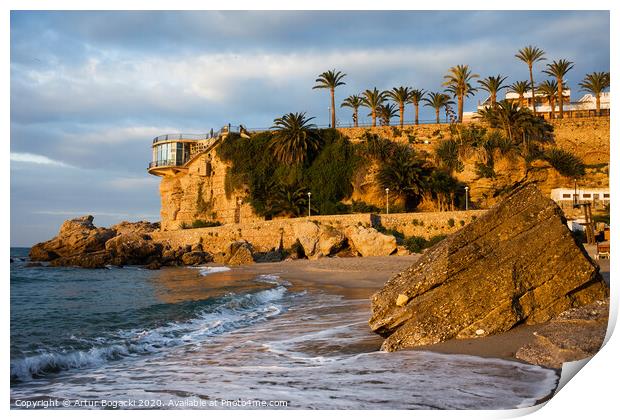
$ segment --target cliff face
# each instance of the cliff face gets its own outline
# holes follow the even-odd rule
[[[190,226],[195,221],[218,221],[222,223],[246,223],[261,220],[246,201],[247,192],[241,189],[226,192],[226,175],[228,164],[220,159],[214,149],[191,162],[186,171],[162,177],[160,186],[162,230],[176,230],[185,225]],[[579,185],[587,187],[608,187],[608,169],[604,166],[609,164],[609,118],[581,118],[577,119],[552,120],[557,146],[572,152],[583,159],[587,165],[599,165],[587,169],[587,174]],[[497,202],[496,192],[512,185],[523,178],[525,169],[522,163],[497,156],[495,168],[497,176],[493,179],[477,177],[474,159],[464,162],[464,171],[455,174],[456,178],[470,186],[470,201],[479,207],[489,207]],[[351,128],[337,129],[354,141],[358,141],[367,130],[397,142],[412,144],[418,154],[431,156],[437,142],[450,136],[448,125],[427,124],[418,126],[407,126],[402,130],[397,127]],[[353,193],[348,202],[355,200],[385,208],[385,192],[376,181],[377,164],[371,164],[355,175],[353,181]],[[554,188],[573,185],[573,180],[562,176],[543,162],[534,162],[534,169],[529,173],[527,181],[534,181],[546,196]],[[395,210],[405,204],[391,196],[390,201],[391,208]],[[420,205],[419,210],[435,210],[430,203],[424,202]]]
[[[588,167],[584,178],[579,181],[580,186],[591,188],[609,187],[608,167],[610,159],[610,121],[607,117],[554,120],[548,121],[553,125],[556,146],[573,153],[582,159]],[[477,206],[485,209],[495,204],[502,198],[495,193],[524,180],[526,171],[523,162],[495,156],[495,178],[480,178],[476,172],[476,160],[472,158],[464,161],[464,171],[453,174],[457,179],[470,187],[470,201]],[[435,146],[439,141],[450,137],[449,124],[425,124],[418,126],[405,126],[402,130],[398,127],[352,128],[343,128],[338,130],[355,142],[360,140],[366,131],[400,143],[410,143],[419,154],[432,156]],[[374,164],[354,176],[354,191],[351,198],[384,208],[386,199],[385,192],[375,180],[379,165]],[[552,189],[574,185],[572,178],[564,177],[546,163],[541,161],[534,161],[527,177],[527,182],[534,182],[543,193],[548,196]],[[419,206],[420,210],[431,211],[436,210],[431,203],[424,202]],[[391,205],[403,205],[400,201],[390,198]]]
[[[219,158],[214,150],[200,156],[190,163],[186,172],[180,172],[174,175],[169,175],[162,177],[160,186],[161,204],[161,218],[162,230],[174,230],[179,229],[184,225],[190,225],[197,220],[206,221],[218,221],[222,223],[232,223],[257,221],[262,219],[255,215],[250,205],[244,201],[246,194],[243,190],[234,190],[227,196],[225,186],[226,172],[228,165]]]

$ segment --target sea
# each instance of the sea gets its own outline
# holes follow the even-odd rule
[[[368,330],[369,299],[340,295],[335,291],[295,281],[278,272],[258,275],[236,268],[207,266],[148,270],[137,267],[98,269],[28,267],[27,248],[12,248],[10,275],[10,376],[11,409],[53,408],[64,409],[179,409],[506,409],[530,407],[553,393],[559,380],[557,371],[514,361],[408,350],[390,353],[380,351],[380,338]]]

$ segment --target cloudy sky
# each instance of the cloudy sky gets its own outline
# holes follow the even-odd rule
[[[549,59],[567,58],[576,64],[568,76],[569,86],[575,88],[586,72],[609,70],[609,12],[171,12],[23,12],[11,12],[11,66],[11,246],[26,246],[53,237],[63,219],[93,213],[97,225],[109,225],[122,220],[159,220],[158,178],[148,175],[145,169],[151,157],[150,139],[162,133],[203,133],[231,122],[254,128],[269,127],[274,118],[288,112],[306,111],[320,126],[328,123],[328,92],[311,89],[317,74],[334,67],[347,73],[346,85],[337,91],[337,100],[375,86],[382,90],[401,85],[440,91],[442,77],[450,66],[468,63],[480,76],[503,74],[511,81],[527,79],[527,67],[513,56],[518,49],[531,43],[544,49]],[[349,123],[351,111],[339,110],[338,120]],[[467,101],[465,111],[473,109],[483,93]],[[432,109],[421,109],[421,119],[433,118]],[[535,78],[542,79],[539,65]]]

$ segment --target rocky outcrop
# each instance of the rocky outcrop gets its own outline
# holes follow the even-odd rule
[[[162,248],[160,244],[156,244],[150,240],[150,238],[147,234],[132,233],[126,230],[126,232],[116,236],[105,243],[105,249],[108,253],[113,264],[118,265],[125,265],[148,264],[153,260],[160,257]]]
[[[603,343],[607,329],[609,309],[609,300],[597,301],[583,307],[570,309],[542,326],[534,332],[534,340],[517,351],[516,357],[527,362],[552,368],[561,368],[564,362],[579,360],[592,356],[600,349]]]
[[[153,222],[144,221],[132,222],[123,221],[119,223],[110,227],[110,229],[114,230],[117,235],[132,233],[135,234],[147,234],[151,233],[160,229],[160,222],[151,223]]]
[[[31,249],[29,256],[34,261],[50,261],[62,258],[71,258],[76,256],[83,255],[105,250],[105,243],[117,233],[112,229],[102,228],[98,228],[93,225],[93,216],[89,215],[65,221],[61,226],[58,235],[54,238],[48,241],[34,245]]]
[[[159,225],[147,222],[123,222],[110,228],[99,228],[93,225],[93,216],[89,215],[66,221],[62,224],[57,236],[51,240],[34,245],[31,249],[29,256],[32,261],[50,261],[51,266],[77,266],[87,268],[101,268],[107,265],[148,264],[161,256],[161,245],[152,242],[147,233],[157,229]]]
[[[576,243],[566,225],[561,211],[554,202],[544,196],[533,185],[527,185],[514,192],[503,201],[473,222],[428,250],[416,264],[389,280],[383,288],[372,297],[372,316],[369,323],[372,330],[386,338],[381,348],[392,351],[407,347],[432,344],[453,338],[474,338],[506,331],[519,323],[536,324],[547,321],[569,308],[582,306],[606,297],[608,293],[596,266],[587,255],[582,246]]]
[[[377,231],[376,229],[363,226],[354,226],[347,228],[346,235],[349,240],[349,244],[362,256],[383,256],[390,255],[396,251],[397,247],[396,237],[390,235],[386,235]]]
[[[319,233],[320,231],[318,226],[316,223],[308,222],[299,223],[294,225],[293,231],[295,236],[301,245],[303,249],[304,253],[307,257],[314,255],[319,239]]]
[[[237,265],[250,264],[254,262],[252,245],[248,242],[244,240],[230,242],[226,245],[223,251],[213,256],[216,263],[230,265]]]

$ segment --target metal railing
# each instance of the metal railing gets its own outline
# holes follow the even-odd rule
[[[177,161],[175,160],[170,159],[166,160],[159,160],[150,162],[148,168],[149,169],[156,167],[173,166],[177,166]]]
[[[223,127],[217,131],[212,131],[208,133],[202,134],[189,134],[185,133],[167,134],[161,135],[153,139],[153,143],[165,141],[182,140],[190,140],[195,141],[212,139],[213,138],[217,138],[223,135],[231,133],[240,133],[242,126],[234,126],[229,124]]]

